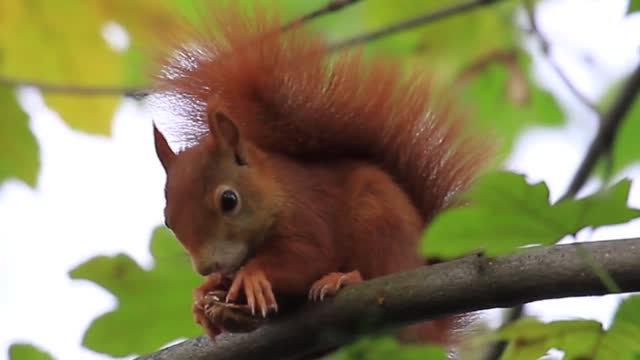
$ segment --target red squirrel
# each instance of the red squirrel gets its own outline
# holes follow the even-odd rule
[[[263,316],[278,309],[279,296],[298,295],[319,301],[349,284],[426,265],[418,250],[419,234],[437,213],[451,204],[454,195],[468,187],[489,161],[492,150],[491,138],[471,131],[469,120],[454,111],[452,103],[436,105],[429,78],[419,70],[404,75],[398,63],[376,56],[365,60],[360,51],[333,53],[324,39],[299,25],[284,31],[274,13],[257,8],[251,13],[232,7],[216,7],[206,15],[206,30],[196,32],[191,42],[173,47],[161,65],[156,91],[172,98],[184,121],[171,124],[174,134],[192,145],[175,154],[154,124],[154,138],[157,155],[166,173],[166,223],[189,254],[196,271],[208,280],[194,291],[195,303],[193,309],[196,319],[213,339],[221,331],[205,317],[201,304],[204,294],[230,278],[227,301],[237,301],[242,295],[252,310]],[[419,333],[436,342],[447,338],[448,327],[427,322]]]

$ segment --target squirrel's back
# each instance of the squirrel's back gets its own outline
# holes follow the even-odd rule
[[[163,61],[157,91],[173,98],[173,105],[178,107],[183,121],[172,123],[172,130],[183,141],[197,141],[208,132],[206,111],[218,109],[227,113],[238,125],[243,137],[264,150],[281,153],[301,161],[329,161],[342,158],[367,160],[383,168],[403,187],[427,222],[448,203],[451,195],[467,186],[488,161],[492,148],[489,138],[472,132],[466,119],[451,110],[454,105],[443,102],[437,107],[431,85],[424,73],[417,71],[406,75],[398,63],[378,58],[366,60],[358,51],[332,53],[322,38],[301,27],[282,31],[277,17],[262,9],[249,14],[233,7],[215,7],[205,17],[208,29],[195,32],[192,42],[173,48],[169,60]]]

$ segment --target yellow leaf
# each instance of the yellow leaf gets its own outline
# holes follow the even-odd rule
[[[0,50],[3,55],[0,65],[0,74],[17,78],[66,85],[113,86],[121,85],[122,75],[122,66],[121,55],[111,49],[102,35],[102,29],[108,20],[108,15],[99,8],[84,0],[69,0],[59,1],[37,0],[28,1],[14,0],[3,0],[0,4],[0,14],[4,14],[0,19]],[[73,128],[93,133],[109,134],[113,112],[119,100],[118,95],[97,97],[84,95],[60,94],[45,94],[45,101],[63,117]]]

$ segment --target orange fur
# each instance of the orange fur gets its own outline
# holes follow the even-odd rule
[[[261,9],[249,16],[233,8],[216,8],[207,21],[212,27],[195,34],[193,43],[177,48],[177,55],[164,62],[156,91],[171,98],[184,120],[171,124],[177,135],[192,146],[177,155],[171,153],[162,135],[156,130],[156,148],[167,173],[167,219],[175,234],[189,252],[198,271],[204,275],[213,271],[236,272],[229,294],[234,299],[243,289],[248,301],[263,309],[275,306],[277,300],[267,298],[271,289],[276,294],[305,295],[316,281],[329,273],[359,270],[364,280],[424,265],[417,253],[418,235],[435,214],[450,204],[453,195],[467,187],[486,163],[492,149],[486,138],[471,133],[466,119],[451,111],[453,104],[436,107],[427,77],[418,71],[404,77],[396,63],[377,58],[366,62],[358,52],[329,56],[324,40],[301,27],[281,33],[278,18]],[[243,203],[236,214],[222,214],[219,208],[219,188],[223,185],[238,191]],[[448,320],[426,323],[427,338],[442,342]],[[233,261],[221,257],[221,244],[233,244]]]

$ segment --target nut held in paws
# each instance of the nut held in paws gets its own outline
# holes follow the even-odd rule
[[[204,297],[207,303],[204,309],[206,315],[213,324],[231,333],[237,333],[250,332],[258,328],[265,320],[257,314],[252,316],[250,306],[243,304],[225,303],[226,291],[220,290],[211,292],[207,293]]]

